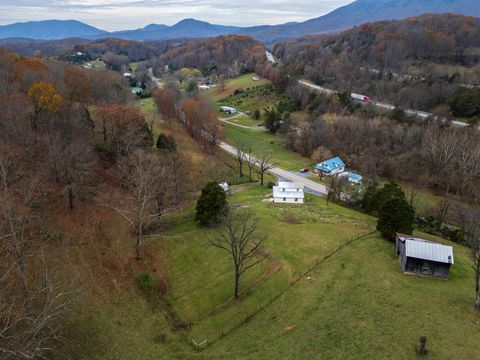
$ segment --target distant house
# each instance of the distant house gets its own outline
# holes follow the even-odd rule
[[[229,186],[227,182],[223,182],[218,184],[225,192],[228,192],[229,188]]]
[[[322,174],[327,175],[334,175],[339,174],[345,172],[345,166],[346,166],[342,159],[339,157],[336,157],[329,159],[317,164],[315,167],[315,171]]]
[[[396,233],[396,250],[399,257],[401,269],[406,272],[447,279],[451,266],[454,262],[453,255],[453,247],[437,243],[408,235]]]
[[[272,202],[279,203],[304,203],[305,196],[304,193],[304,189],[303,185],[297,183],[291,182],[283,182],[279,181],[277,186],[273,186],[273,193]]]
[[[225,112],[223,113],[233,114],[237,113],[237,110],[235,108],[227,106],[221,106],[220,109],[220,111]]]

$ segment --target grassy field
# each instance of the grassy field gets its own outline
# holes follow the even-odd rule
[[[157,115],[158,113],[156,105],[153,97],[149,97],[151,98],[140,99],[136,100],[135,104],[147,117],[153,115],[153,114]]]
[[[74,334],[89,341],[89,346],[78,359],[136,359],[143,358],[214,359],[313,359],[416,359],[415,350],[419,336],[427,336],[428,356],[433,359],[479,359],[478,340],[480,333],[480,316],[473,308],[473,279],[466,249],[454,243],[455,262],[448,281],[402,274],[392,245],[374,234],[353,242],[320,264],[309,274],[301,276],[305,270],[353,236],[364,233],[374,228],[375,219],[333,204],[327,205],[323,199],[310,197],[304,206],[274,205],[260,201],[269,191],[257,185],[240,188],[229,196],[229,203],[253,208],[260,218],[261,232],[269,236],[266,245],[270,258],[240,281],[242,293],[240,300],[232,301],[232,270],[228,255],[208,245],[208,237],[215,237],[215,229],[199,228],[193,220],[193,207],[166,220],[169,230],[151,242],[150,251],[156,251],[168,280],[168,294],[164,301],[142,295],[133,288],[131,295],[110,300],[108,305],[100,304],[75,319]],[[165,318],[166,308],[191,326],[187,331],[173,331]],[[193,339],[200,341],[208,339],[209,345],[198,353],[189,343]],[[265,308],[246,321],[246,317],[267,304]],[[286,291],[271,304],[271,299],[288,287]],[[290,287],[290,283],[300,276],[302,280]]]
[[[217,229],[201,228],[194,222],[194,204],[178,213],[164,217],[161,236],[145,240],[146,260],[140,264],[131,259],[134,275],[146,271],[166,280],[166,295],[147,295],[139,289],[134,276],[122,281],[117,281],[131,251],[131,239],[123,238],[124,233],[113,227],[112,244],[122,250],[114,256],[100,257],[105,249],[95,242],[94,251],[90,256],[102,263],[103,274],[87,274],[93,278],[103,276],[110,287],[93,289],[94,300],[79,299],[79,305],[66,321],[72,343],[68,357],[74,359],[372,359],[417,359],[415,352],[419,336],[427,336],[428,359],[479,359],[480,314],[474,308],[473,274],[467,248],[439,239],[433,239],[454,246],[455,261],[448,281],[402,274],[395,252],[394,245],[382,239],[375,233],[361,238],[336,251],[349,240],[374,229],[376,220],[371,217],[308,195],[306,204],[292,206],[261,202],[271,191],[253,183],[233,187],[228,199],[230,204],[253,209],[259,217],[261,233],[267,235],[266,246],[269,258],[241,278],[241,298],[233,301],[232,264],[227,254],[209,245],[208,239],[215,236]],[[265,132],[243,129],[225,124],[227,142],[250,141],[255,151],[271,151],[282,167],[294,170],[311,164],[309,160],[283,148],[280,137]],[[193,140],[179,136],[188,157],[202,164],[198,146]],[[155,108],[150,99],[138,100],[138,106],[147,113]],[[159,119],[154,130],[178,135],[179,129],[162,127]],[[87,260],[84,255],[68,258],[69,262],[80,266]],[[192,340],[209,342],[203,350],[196,350],[192,345]],[[174,328],[172,318],[189,325],[187,330]],[[78,244],[78,253],[84,248],[86,244]],[[304,271],[318,263],[310,273]],[[436,200],[428,197],[425,204]]]
[[[262,125],[263,127],[263,123],[261,119],[257,120],[253,119],[251,116],[245,115],[240,115],[240,116],[229,119],[229,121],[234,123],[246,126],[252,126],[257,127],[258,125]]]
[[[259,86],[263,85],[270,84],[270,81],[266,79],[261,79],[257,81],[253,81],[253,77],[259,76],[254,73],[248,73],[238,77],[226,80],[224,90],[220,92],[217,88],[213,88],[207,91],[202,91],[201,93],[206,96],[210,97],[213,101],[217,101],[228,96],[232,94],[239,89],[246,89],[250,87]]]
[[[230,106],[242,111],[249,111],[252,113],[256,110],[262,111],[266,108],[274,107],[282,100],[288,100],[286,96],[282,95],[275,91],[272,85],[259,86],[251,87],[235,94],[235,93],[219,100],[217,104],[222,105]]]
[[[241,142],[251,144],[254,153],[267,152],[271,153],[277,165],[287,170],[298,171],[300,168],[312,166],[311,160],[303,157],[299,154],[288,150],[283,146],[283,140],[278,136],[271,134],[266,131],[259,131],[246,129],[227,124],[222,124],[226,130],[225,135],[225,142],[226,142],[233,146]]]

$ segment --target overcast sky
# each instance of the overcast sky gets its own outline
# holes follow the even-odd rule
[[[82,21],[105,30],[120,30],[138,28],[153,23],[171,25],[185,18],[193,18],[219,24],[246,26],[265,24],[276,24],[294,21],[301,21],[320,16],[329,12],[340,6],[353,2],[353,0],[0,0],[0,24],[6,24],[34,20],[57,19],[73,19]]]

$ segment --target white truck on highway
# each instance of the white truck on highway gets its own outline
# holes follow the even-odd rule
[[[358,100],[364,102],[369,102],[370,100],[370,98],[368,96],[355,93],[351,93],[351,97],[356,100]]]

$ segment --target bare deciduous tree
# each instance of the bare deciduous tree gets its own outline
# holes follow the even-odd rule
[[[274,162],[273,161],[273,157],[270,153],[266,152],[261,152],[257,157],[256,162],[257,168],[256,170],[260,177],[260,183],[263,187],[264,181],[264,176],[266,172],[272,169],[276,166]]]
[[[0,359],[25,358],[29,359],[46,357],[47,352],[52,351],[59,338],[59,324],[58,319],[74,298],[62,286],[54,283],[51,279],[43,252],[35,239],[35,235],[38,231],[38,226],[25,205],[31,197],[31,191],[27,190],[28,196],[24,196],[24,189],[29,188],[28,183],[30,179],[23,172],[18,158],[7,153],[2,153],[0,157],[0,201],[2,205],[0,209],[0,249],[3,260],[0,264]]]
[[[167,202],[164,201],[168,191],[168,172],[165,166],[161,162],[158,154],[154,154],[138,150],[119,164],[119,172],[126,189],[126,194],[122,194],[119,206],[112,207],[126,220],[136,236],[135,249],[137,259],[141,259],[142,255],[142,241],[145,235],[145,229],[159,219],[165,209]]]
[[[210,241],[211,245],[227,252],[231,255],[234,267],[234,297],[239,298],[239,291],[240,277],[249,269],[262,262],[267,257],[263,246],[266,238],[258,234],[258,219],[253,211],[246,209],[230,209],[224,220],[223,228],[215,239]]]

